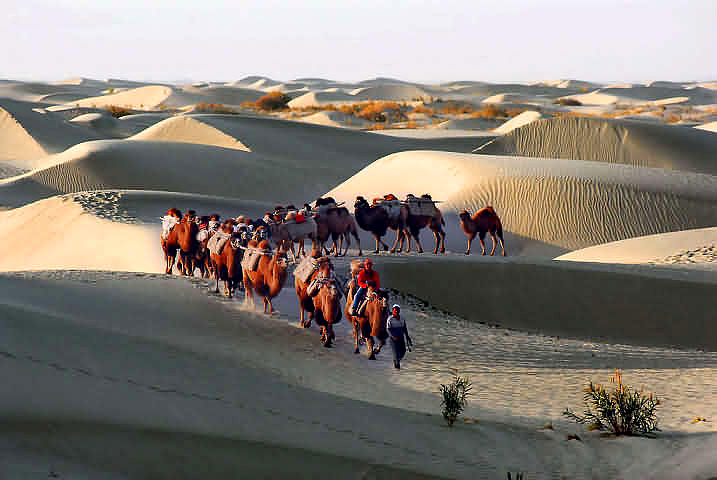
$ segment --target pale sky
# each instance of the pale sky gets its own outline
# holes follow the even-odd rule
[[[3,23],[0,33],[0,78],[56,80],[77,76],[104,79],[232,81],[254,73],[282,80],[304,77],[319,77],[342,81],[355,81],[382,76],[420,82],[460,80],[529,81],[569,78],[599,81],[696,80],[717,80],[717,0],[439,0],[299,0],[290,2],[273,0],[117,0],[0,0]]]

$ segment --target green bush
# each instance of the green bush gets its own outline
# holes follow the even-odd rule
[[[604,386],[590,382],[584,391],[585,413],[581,416],[566,408],[563,415],[581,424],[589,424],[589,429],[608,430],[617,435],[641,435],[648,436],[654,432],[659,431],[656,411],[661,401],[651,393],[633,390],[622,382],[622,373],[616,369],[611,381],[614,387],[609,390]]]
[[[442,414],[449,427],[452,427],[456,419],[463,411],[467,403],[467,398],[470,394],[473,385],[467,377],[460,377],[457,370],[452,370],[454,377],[453,381],[447,385],[441,383],[440,392],[443,398],[441,404],[443,409]]]

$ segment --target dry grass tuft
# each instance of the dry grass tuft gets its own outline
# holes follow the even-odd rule
[[[195,105],[195,110],[199,112],[206,113],[229,114],[237,114],[238,112],[234,109],[230,108],[223,104],[204,103]]]
[[[501,118],[505,118],[509,116],[507,111],[493,104],[488,104],[481,109],[476,111],[472,112],[471,117],[476,118],[485,118],[490,119]]]
[[[440,107],[439,112],[440,114],[449,115],[455,115],[471,113],[473,112],[473,105],[469,104],[463,104],[455,102],[446,102]]]
[[[433,115],[435,111],[431,108],[424,105],[419,105],[413,108],[413,113],[423,113],[429,115]]]
[[[109,105],[104,108],[108,110],[113,117],[118,118],[128,115],[134,114],[133,110],[127,108],[114,105]]]

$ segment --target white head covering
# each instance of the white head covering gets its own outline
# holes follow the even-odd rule
[[[399,304],[394,304],[391,308],[392,311],[393,309],[398,308],[400,310],[401,308]]]

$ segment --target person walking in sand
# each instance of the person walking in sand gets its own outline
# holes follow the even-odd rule
[[[359,287],[355,294],[352,306],[350,312],[351,315],[356,315],[359,306],[363,300],[367,291],[370,282],[372,282],[376,289],[380,289],[380,281],[378,273],[372,268],[373,261],[368,257],[364,262],[363,267],[358,275],[357,280]]]
[[[394,360],[393,360],[395,369],[400,369],[400,362],[405,356],[407,345],[409,349],[414,345],[408,332],[405,320],[400,317],[400,307],[397,303],[392,306],[391,314],[388,318],[387,323],[387,328],[389,335],[390,343],[392,348]]]

